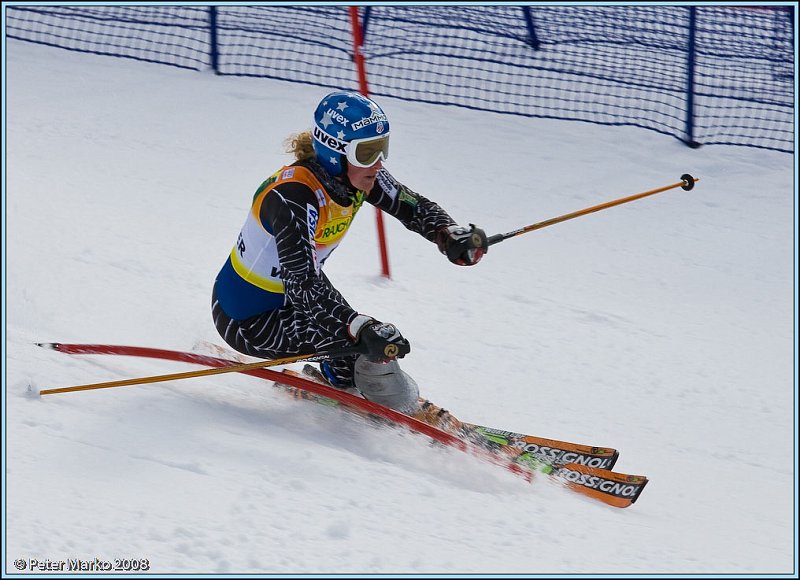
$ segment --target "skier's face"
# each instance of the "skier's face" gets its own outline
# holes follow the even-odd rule
[[[373,188],[377,173],[382,167],[382,161],[378,160],[375,164],[367,168],[361,168],[348,164],[347,171],[348,178],[351,184],[359,190],[366,192],[368,192]]]

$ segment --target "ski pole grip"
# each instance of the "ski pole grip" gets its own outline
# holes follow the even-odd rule
[[[504,234],[494,234],[496,235],[489,236],[487,239],[487,246],[490,246],[500,242],[504,240],[505,238]]]

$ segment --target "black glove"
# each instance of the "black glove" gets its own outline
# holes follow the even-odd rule
[[[462,226],[454,225],[439,229],[436,235],[436,243],[440,251],[452,262],[459,265],[473,265],[479,262],[482,257],[488,250],[488,241],[484,230],[477,228],[474,224],[470,224],[470,230]]]
[[[410,352],[410,343],[404,338],[393,324],[380,322],[364,315],[359,315],[348,325],[348,331],[358,350],[369,358],[376,361],[403,357]]]

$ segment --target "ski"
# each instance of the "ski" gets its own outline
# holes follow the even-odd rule
[[[487,445],[496,445],[499,450],[507,446],[521,451],[517,461],[521,463],[529,462],[534,463],[543,462],[555,465],[574,463],[600,469],[612,470],[620,454],[616,449],[605,447],[591,446],[544,438],[468,423],[464,424],[486,439]]]
[[[453,417],[442,421],[419,419],[458,436],[466,437],[474,443],[498,453],[514,457],[517,463],[526,464],[535,469],[541,464],[560,465],[571,463],[602,469],[612,470],[619,456],[619,452],[612,448],[585,445],[513,432],[461,421]],[[301,376],[328,387],[327,382],[320,372],[310,364],[305,364],[302,373],[286,369],[282,372],[296,376]],[[308,393],[302,390],[279,384],[297,398],[309,398]],[[449,416],[449,413],[434,405],[435,410]],[[324,404],[333,404],[323,399],[316,401]],[[420,399],[421,404],[432,404],[424,399]]]
[[[518,463],[526,464],[535,469],[542,463],[557,465],[572,463],[603,469],[612,470],[619,456],[619,452],[613,448],[585,445],[545,438],[459,421],[464,430],[469,432],[474,442],[497,452],[502,452],[515,457]],[[233,359],[243,364],[256,360],[211,342],[199,341],[194,345],[193,350],[211,353],[215,355]],[[283,372],[301,376],[322,384],[327,385],[326,381],[319,370],[311,365],[305,364],[300,375],[290,369]],[[295,398],[306,399],[312,398],[312,393],[285,385],[277,384]],[[328,405],[339,404],[324,397],[316,397],[317,402]],[[350,406],[349,411],[358,413],[358,408]]]
[[[648,481],[646,477],[619,473],[597,466],[605,458],[612,467],[618,453],[614,449],[586,446],[526,435],[465,423],[468,432],[455,434],[354,395],[304,377],[296,372],[280,372],[262,367],[240,372],[276,383],[295,397],[345,408],[381,421],[404,427],[427,436],[435,441],[460,450],[502,467],[530,482],[540,473],[563,484],[570,489],[611,506],[622,508],[630,506],[637,500]],[[91,354],[133,356],[177,361],[212,367],[238,366],[239,361],[187,352],[141,347],[94,344],[37,343],[38,346],[69,354]]]
[[[644,476],[625,474],[574,463],[569,463],[559,466],[555,466],[549,475],[564,484],[571,489],[614,507],[624,508],[629,506],[637,500],[648,482],[648,478]]]
[[[486,458],[487,450],[494,459],[520,466],[532,474],[541,473],[575,491],[612,506],[621,508],[628,507],[637,500],[649,480],[644,476],[630,475],[611,471],[619,455],[616,449],[584,445],[501,430],[455,420],[453,428],[443,428],[439,425],[432,425],[478,448],[478,454]],[[358,406],[351,406],[279,381],[275,384],[294,398],[311,401],[328,406],[341,406],[348,410],[381,423],[382,417],[366,412]],[[303,378],[317,384],[327,386],[319,372],[306,364],[303,373],[288,369],[282,370],[286,376]]]

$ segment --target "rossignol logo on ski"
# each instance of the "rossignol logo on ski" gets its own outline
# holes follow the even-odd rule
[[[548,463],[557,464],[574,463],[591,467],[603,469],[611,469],[612,465],[613,455],[608,457],[600,457],[589,455],[584,453],[540,445],[522,440],[518,440],[513,443],[515,447],[519,448],[523,451],[547,461]]]
[[[629,499],[635,499],[641,490],[644,479],[634,476],[628,476],[628,480],[636,480],[627,482],[619,482],[593,474],[584,473],[571,469],[567,466],[562,466],[551,474],[567,482],[585,487],[589,489],[594,489],[613,496]]]

